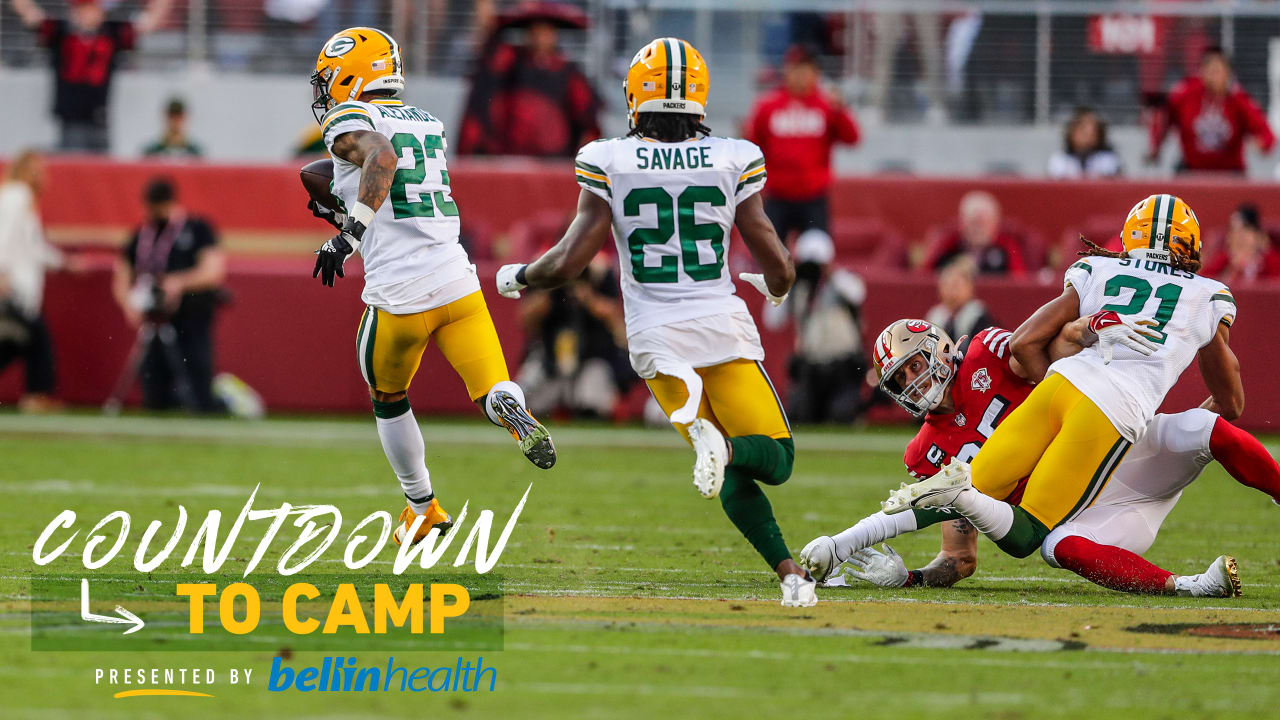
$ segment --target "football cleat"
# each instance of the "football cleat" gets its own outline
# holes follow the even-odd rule
[[[412,540],[411,544],[419,541],[426,537],[433,528],[440,528],[440,537],[447,533],[453,526],[452,518],[442,507],[437,499],[433,497],[425,513],[423,513],[424,519]],[[419,516],[407,505],[400,515],[401,523],[393,534],[393,541],[399,546],[402,542],[414,521]]]
[[[819,583],[825,581],[831,573],[842,561],[838,558],[834,539],[828,536],[822,536],[811,541],[804,547],[800,554],[798,563],[812,574]]]
[[[500,390],[493,392],[489,401],[491,410],[516,441],[521,451],[529,461],[539,468],[548,469],[554,466],[557,458],[556,451],[548,430],[535,419],[511,393]]]
[[[781,585],[782,596],[781,605],[785,607],[812,607],[817,604],[816,589],[816,582],[812,576],[807,575],[789,574],[782,580]]]
[[[1242,595],[1242,589],[1235,557],[1224,555],[1218,557],[1204,572],[1193,576],[1181,576],[1175,579],[1175,592],[1179,595],[1195,597],[1238,597]]]
[[[711,499],[717,497],[723,484],[725,469],[727,462],[727,448],[723,435],[709,420],[697,418],[688,427],[689,437],[696,454],[693,470],[693,485],[704,498]]]
[[[882,509],[886,514],[895,514],[914,508],[946,507],[952,504],[961,492],[972,487],[970,479],[970,464],[954,459],[939,472],[931,477],[912,484],[902,483],[899,489],[892,492],[887,500],[881,503]]]

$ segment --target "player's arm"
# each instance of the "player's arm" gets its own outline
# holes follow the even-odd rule
[[[933,561],[918,571],[912,571],[910,576],[911,584],[920,584],[927,587],[949,587],[970,576],[975,572],[977,563],[977,531],[969,521],[962,518],[942,524],[942,542],[940,552]]]
[[[1217,332],[1211,341],[1198,351],[1198,364],[1203,379],[1211,394],[1201,407],[1213,411],[1229,421],[1237,418],[1242,414],[1245,401],[1239,362],[1229,345],[1229,327],[1225,322],[1219,324]]]
[[[341,231],[316,252],[317,258],[312,277],[320,276],[323,284],[333,287],[335,277],[344,277],[342,266],[348,257],[358,249],[363,234],[387,196],[394,179],[398,157],[388,138],[380,133],[369,130],[356,130],[343,133],[334,139],[331,150],[334,156],[360,167],[361,173],[356,202],[351,208]]]
[[[748,250],[762,271],[758,274],[746,273],[740,274],[740,278],[756,287],[775,305],[779,305],[791,288],[795,279],[795,269],[793,260],[764,211],[763,201],[758,192],[748,197],[736,207],[735,224]]]
[[[29,28],[33,28],[40,25],[47,17],[45,12],[32,0],[11,0],[11,6],[17,16],[24,25]]]
[[[1049,345],[1048,354],[1050,363],[1075,354],[1093,342],[1094,338],[1087,338],[1086,334],[1088,330],[1089,318],[1085,317],[1077,319],[1065,325]],[[1017,375],[1028,382],[1037,383],[1043,380],[1043,375],[1036,377],[1032,377],[1027,369],[1014,357],[1010,357],[1010,368]]]
[[[584,189],[580,191],[576,216],[559,242],[536,260],[526,265],[516,264],[506,265],[499,269],[497,276],[498,291],[505,297],[518,298],[520,290],[527,288],[554,288],[565,284],[579,277],[608,239],[612,220],[611,207],[604,199]]]
[[[1059,297],[1045,304],[1015,330],[1010,341],[1012,355],[1011,366],[1015,363],[1014,371],[1022,377],[1037,381],[1045,376],[1051,361],[1050,348],[1065,326],[1079,317],[1079,297],[1074,287],[1068,286]]]

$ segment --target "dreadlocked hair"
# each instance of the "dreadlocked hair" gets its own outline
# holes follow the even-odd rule
[[[1120,259],[1127,258],[1127,253],[1123,251],[1114,251],[1101,247],[1080,234],[1079,239],[1086,249],[1077,252],[1077,256],[1082,257],[1096,256]],[[1170,265],[1175,269],[1187,272],[1197,273],[1202,265],[1198,256],[1193,258],[1170,252]]]
[[[635,127],[628,133],[628,137],[645,137],[662,142],[679,142],[699,135],[706,137],[711,131],[702,121],[699,116],[685,113],[655,112],[638,113]]]

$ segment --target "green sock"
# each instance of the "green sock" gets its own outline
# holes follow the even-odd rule
[[[1030,555],[1039,549],[1044,539],[1051,530],[1022,508],[1015,506],[1013,510],[1014,518],[1013,525],[1005,536],[995,542],[1002,550],[1013,557],[1024,558]]]
[[[724,512],[773,570],[783,561],[792,557],[774,517],[771,506],[763,491],[745,471],[730,467],[726,469],[724,482],[719,495]]]
[[[778,485],[787,481],[791,475],[795,453],[793,440],[789,437],[777,439],[762,435],[729,437],[733,457],[729,464],[729,468],[740,468],[752,477],[769,485]]]
[[[925,528],[944,521],[959,519],[963,517],[953,510],[938,508],[921,508],[911,510],[916,520],[917,530]]]

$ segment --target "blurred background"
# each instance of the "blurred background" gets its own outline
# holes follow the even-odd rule
[[[632,54],[654,36],[683,36],[706,56],[713,81],[706,123],[718,134],[746,136],[763,147],[770,171],[766,204],[801,267],[798,290],[780,311],[758,314],[774,379],[796,422],[901,422],[906,417],[869,391],[864,346],[888,321],[924,316],[962,337],[994,324],[1012,328],[1052,295],[1084,238],[1113,247],[1127,209],[1151,192],[1178,193],[1197,211],[1204,230],[1204,272],[1231,284],[1241,307],[1233,344],[1241,355],[1250,402],[1241,424],[1264,431],[1280,419],[1280,384],[1264,369],[1280,349],[1264,318],[1280,307],[1280,176],[1273,129],[1280,127],[1280,3],[1247,0],[1055,1],[601,0],[562,2],[424,0],[0,0],[0,167],[0,406],[52,412],[67,406],[133,405],[201,413],[364,412],[369,400],[350,354],[360,311],[358,261],[334,290],[310,279],[311,253],[329,234],[307,211],[296,169],[322,152],[307,80],[324,39],[344,26],[376,25],[399,39],[407,70],[406,101],[431,111],[449,127],[450,172],[466,245],[489,287],[498,264],[525,259],[559,239],[578,195],[568,159],[587,140],[626,132],[620,84]],[[647,394],[627,365],[614,258],[603,254],[577,286],[512,302],[488,296],[511,366],[543,414],[627,422],[643,418]],[[410,395],[420,412],[473,413],[450,368],[429,350]],[[1206,392],[1190,371],[1166,407],[1197,405]],[[737,244],[729,256],[733,274],[752,268]]]

